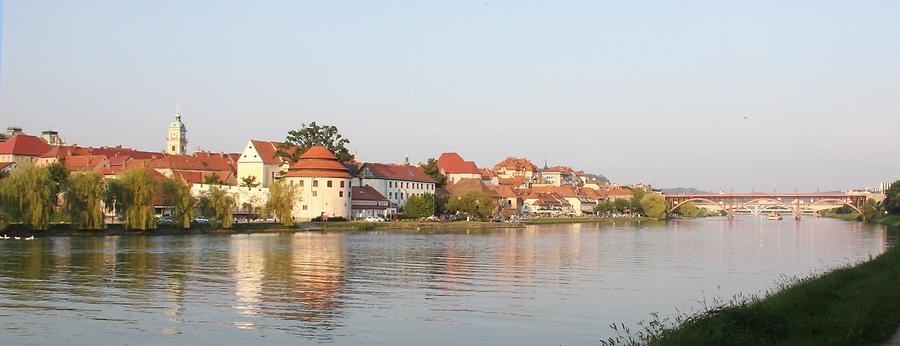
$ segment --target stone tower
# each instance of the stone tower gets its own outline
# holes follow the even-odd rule
[[[166,153],[172,155],[187,155],[187,139],[186,135],[187,129],[183,122],[181,121],[180,106],[176,106],[175,119],[170,125],[168,129],[168,133],[166,149]]]

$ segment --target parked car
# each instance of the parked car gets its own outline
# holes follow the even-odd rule
[[[364,221],[369,222],[384,222],[385,220],[384,218],[375,216],[365,217]]]
[[[499,215],[497,215],[491,219],[491,222],[503,222],[504,220],[503,216]]]
[[[164,225],[165,224],[171,224],[173,223],[173,219],[172,216],[167,215],[161,217],[157,220],[158,224]]]
[[[209,224],[209,219],[205,217],[201,216],[198,216],[191,220],[192,223],[201,224]]]
[[[426,218],[424,219],[427,221],[440,221],[440,218],[436,216],[433,215]]]

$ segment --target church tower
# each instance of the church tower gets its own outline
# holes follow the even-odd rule
[[[176,106],[175,119],[170,125],[168,129],[168,133],[166,149],[166,153],[172,155],[187,155],[187,139],[186,135],[187,129],[183,122],[181,121],[180,106]]]

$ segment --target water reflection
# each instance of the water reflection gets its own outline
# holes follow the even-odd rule
[[[133,344],[189,343],[209,341],[210,335],[225,339],[224,344],[254,344],[265,338],[266,342],[286,343],[297,339],[320,342],[402,344],[498,343],[503,344],[594,343],[609,332],[603,327],[612,322],[644,320],[650,312],[665,312],[690,305],[701,293],[722,296],[765,289],[782,275],[804,274],[883,252],[898,236],[882,228],[833,220],[771,221],[753,218],[711,219],[649,224],[592,224],[552,225],[493,231],[330,233],[171,236],[69,237],[40,238],[34,241],[0,241],[0,340],[5,344],[28,343],[59,344],[109,343],[108,337],[129,339]]]

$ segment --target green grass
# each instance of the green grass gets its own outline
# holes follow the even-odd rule
[[[882,216],[878,216],[873,218],[872,223],[880,224],[892,227],[900,228],[900,215],[886,215]]]
[[[340,222],[317,222],[316,225],[324,230],[359,230],[392,229],[404,230],[415,229],[460,229],[483,228],[519,228],[524,226],[520,224],[510,223],[497,223],[473,221],[435,222],[423,221],[399,221],[377,222],[353,221],[342,221]]]
[[[849,221],[858,221],[860,217],[859,215],[854,213],[850,214],[825,213],[821,215],[825,217],[839,219]]]
[[[616,221],[645,221],[650,219],[643,217],[616,217],[614,218],[608,217],[547,217],[545,218],[535,218],[523,219],[521,223],[530,224],[556,224],[579,223],[615,222]]]
[[[654,345],[876,345],[886,342],[897,330],[900,325],[900,248],[893,247],[874,259],[856,266],[837,269],[820,276],[795,281],[782,290],[763,298],[742,298],[695,316],[686,317],[677,328],[661,328],[650,331],[648,343]],[[897,222],[900,218],[895,216],[892,221]]]

